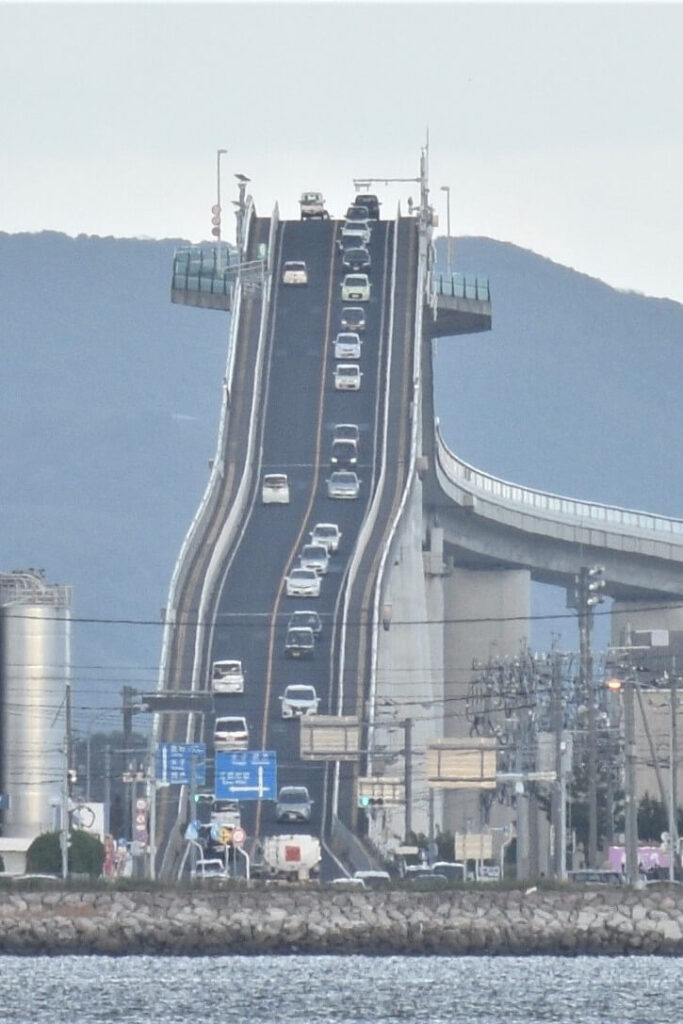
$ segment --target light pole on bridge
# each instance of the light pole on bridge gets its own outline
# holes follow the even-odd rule
[[[446,192],[447,210],[447,270],[449,277],[452,275],[452,247],[451,232],[450,209],[450,186],[446,185],[440,187],[442,191]]]

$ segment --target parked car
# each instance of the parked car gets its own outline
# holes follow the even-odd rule
[[[334,341],[334,359],[359,359],[361,355],[361,340],[359,334],[354,332],[339,332]]]
[[[388,872],[380,870],[356,870],[353,876],[356,879],[361,879],[367,888],[385,888],[391,884],[391,877]]]
[[[333,472],[326,482],[328,497],[336,499],[357,499],[359,495],[360,481],[356,473],[352,471],[341,470]]]
[[[285,641],[285,654],[290,657],[296,658],[300,658],[312,655],[315,647],[315,638],[312,628],[305,626],[294,626],[287,629]]]
[[[361,306],[347,306],[342,308],[341,321],[341,326],[344,331],[349,331],[361,333],[365,330],[366,322],[365,312]]]
[[[352,469],[356,467],[358,460],[358,454],[357,445],[354,441],[348,440],[338,440],[333,442],[331,456],[331,465],[335,468],[348,468]]]
[[[329,565],[329,553],[326,545],[317,543],[304,544],[300,557],[300,566],[303,568],[309,568],[313,569],[320,575],[326,575]]]
[[[356,391],[360,390],[361,380],[363,375],[358,364],[349,364],[343,363],[336,366],[334,370],[334,386],[336,390],[351,390]]]
[[[435,863],[431,866],[431,870],[435,873],[441,874],[451,882],[465,882],[465,866],[463,862],[456,862],[440,861]]]
[[[369,302],[371,295],[371,285],[367,274],[362,273],[346,274],[342,282],[341,289],[341,298],[343,302],[355,301]]]
[[[288,478],[286,474],[266,474],[263,479],[262,486],[262,503],[277,503],[288,504],[290,500],[290,495]]]
[[[213,742],[216,750],[248,749],[249,743],[249,732],[247,723],[245,718],[240,716],[222,716],[216,718],[215,722]]]
[[[313,569],[297,567],[292,569],[289,574],[285,579],[286,593],[287,597],[300,596],[319,597],[321,589],[321,579],[318,573]]]
[[[302,684],[291,684],[286,687],[283,695],[279,698],[282,704],[281,713],[283,719],[289,719],[297,717],[308,716],[317,714],[320,701],[318,697],[314,686]]]
[[[351,247],[344,250],[343,254],[342,263],[343,267],[348,271],[353,272],[369,272],[371,268],[371,259],[368,250],[364,247]]]
[[[342,535],[340,530],[337,524],[329,523],[318,523],[314,527],[310,534],[312,543],[324,544],[327,548],[328,552],[332,554],[338,551]]]
[[[283,264],[282,279],[282,283],[286,285],[306,285],[308,281],[307,267],[305,261],[288,261]]]
[[[276,804],[276,817],[278,822],[290,820],[308,822],[310,821],[313,802],[310,797],[308,789],[304,786],[282,786],[279,791]]]
[[[242,693],[244,689],[244,673],[241,660],[219,660],[213,662],[211,676],[211,688],[214,693]]]
[[[318,612],[310,610],[297,610],[290,615],[287,626],[288,628],[301,627],[309,627],[317,638],[322,633],[322,622]]]

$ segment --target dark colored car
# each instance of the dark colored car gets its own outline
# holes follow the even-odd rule
[[[335,440],[332,446],[331,465],[337,468],[355,468],[357,464],[358,458],[357,444],[352,440]]]
[[[359,333],[364,332],[366,325],[366,320],[365,313],[362,307],[358,306],[347,306],[342,309],[341,320],[341,326],[343,331],[349,331]]]
[[[345,216],[346,220],[365,220],[370,219],[371,215],[368,207],[356,203],[348,207]]]
[[[368,219],[379,219],[380,213],[379,209],[380,205],[377,195],[373,194],[358,194],[355,198],[354,206],[364,206],[368,211]]]
[[[343,257],[342,262],[345,269],[352,272],[369,272],[371,265],[370,256],[368,250],[364,247],[352,247],[343,251]]]

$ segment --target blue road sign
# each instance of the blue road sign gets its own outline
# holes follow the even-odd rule
[[[217,799],[230,799],[242,801],[251,800],[275,800],[277,796],[277,757],[275,751],[235,751],[231,752],[216,752],[215,757],[214,790]]]
[[[205,744],[200,743],[175,744],[171,743],[158,743],[157,747],[156,764],[156,781],[173,785],[190,784],[201,785],[205,784],[206,750]]]

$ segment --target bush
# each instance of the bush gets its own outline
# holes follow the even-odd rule
[[[72,830],[70,834],[70,844],[68,862],[69,873],[78,874],[85,874],[92,878],[100,876],[104,857],[104,846],[97,837],[81,830]],[[40,835],[32,843],[27,852],[27,873],[41,873],[61,875],[62,865],[59,832],[48,832]]]

